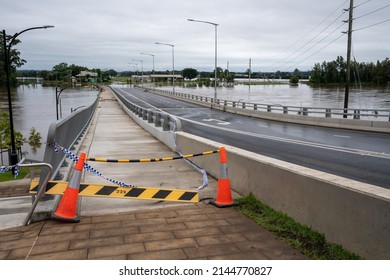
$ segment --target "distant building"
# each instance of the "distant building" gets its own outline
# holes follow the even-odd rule
[[[143,82],[171,82],[172,80],[172,75],[170,74],[153,74],[151,75],[143,75]],[[132,82],[135,83],[141,83],[142,81],[142,76],[140,75],[132,75]],[[174,75],[175,81],[182,81],[183,79],[182,75],[176,74]]]
[[[98,76],[98,74],[94,72],[86,71],[81,71],[76,77],[79,83],[80,82],[84,80],[87,80],[89,82],[96,83]]]

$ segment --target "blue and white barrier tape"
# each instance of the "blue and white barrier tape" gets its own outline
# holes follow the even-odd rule
[[[134,187],[134,185],[128,184],[125,183],[105,176],[87,163],[84,163],[84,169],[89,172],[98,176],[106,180],[118,185],[122,187]],[[67,155],[73,162],[77,163],[78,161],[78,157],[73,153],[69,150],[63,147],[56,143],[55,143],[51,145],[53,145],[55,152],[59,153],[58,152],[59,149]]]
[[[14,170],[14,177],[16,178],[19,174],[19,166],[17,165],[13,165],[15,166],[1,166],[0,169],[0,174],[2,174],[6,172],[11,171],[13,168]]]

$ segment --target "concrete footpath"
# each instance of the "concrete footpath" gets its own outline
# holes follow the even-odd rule
[[[49,220],[34,223],[29,225],[3,229],[0,233],[0,259],[37,259],[41,260],[86,259],[96,260],[101,259],[238,259],[306,259],[304,256],[244,216],[233,208],[217,208],[207,203],[206,198],[215,197],[217,181],[209,177],[209,186],[200,191],[201,203],[189,203],[163,202],[147,200],[114,199],[90,197],[79,197],[80,223],[75,224]],[[120,107],[107,88],[101,94],[99,106],[91,126],[78,152],[86,152],[89,157],[125,159],[170,157],[177,155],[138,126]],[[87,162],[106,177],[134,185],[169,188],[193,189],[203,183],[202,175],[182,159],[173,161],[144,163],[109,163]],[[0,197],[26,197],[27,186],[7,182],[0,185]],[[82,182],[105,184],[109,183],[96,175],[84,171]],[[209,155],[215,157],[215,164],[219,164],[219,155]],[[0,204],[0,215],[6,214]]]

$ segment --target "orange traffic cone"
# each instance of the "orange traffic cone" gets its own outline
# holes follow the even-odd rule
[[[73,222],[79,222],[79,218],[77,216],[77,203],[79,190],[82,171],[84,166],[84,162],[86,157],[86,153],[82,153],[79,158],[74,171],[67,187],[63,195],[58,207],[56,211],[53,215],[53,218],[59,220]]]
[[[218,183],[217,196],[216,200],[211,201],[211,204],[221,208],[224,207],[229,207],[238,205],[240,203],[234,202],[233,203],[230,186],[230,181],[228,177],[227,158],[225,147],[221,147],[220,152],[220,178],[218,179]]]

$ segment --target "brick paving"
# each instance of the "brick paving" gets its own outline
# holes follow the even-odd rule
[[[118,259],[122,260],[165,259],[171,260],[188,259],[236,259],[247,260],[270,259],[275,260],[306,259],[305,257],[247,218],[233,208],[217,208],[204,202],[200,202],[192,205],[175,206],[149,210],[126,212],[89,217],[81,217],[80,223],[67,223],[51,220],[43,221],[26,226],[8,229],[0,231],[0,259],[7,260],[81,260]]]

